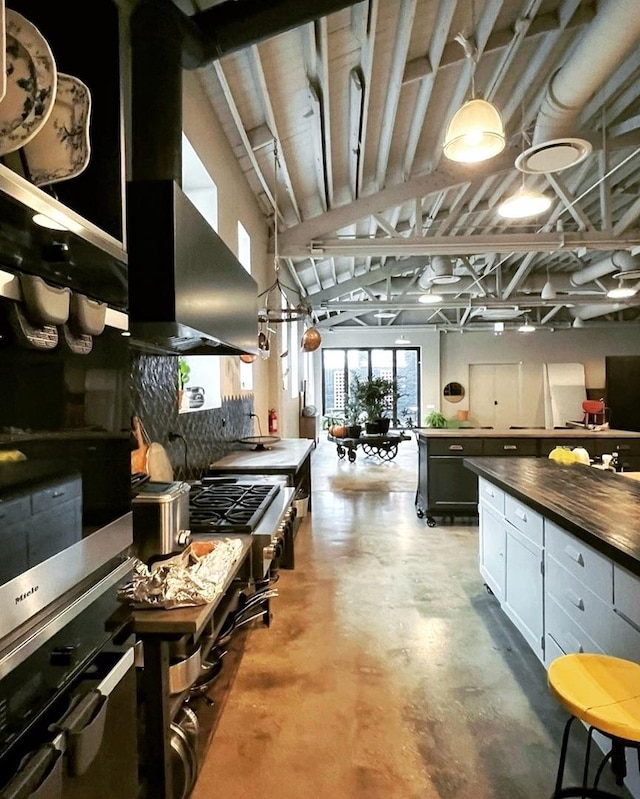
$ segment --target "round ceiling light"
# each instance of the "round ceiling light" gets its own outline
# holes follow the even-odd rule
[[[513,195],[502,202],[498,208],[498,214],[502,217],[508,219],[522,219],[538,215],[544,212],[550,208],[552,202],[550,198],[543,194],[527,189],[522,185]]]
[[[437,303],[442,302],[442,295],[436,294],[429,292],[425,293],[420,295],[418,301],[423,304],[433,304]]]
[[[542,142],[527,149],[516,159],[515,164],[516,168],[523,172],[531,174],[541,174],[559,172],[584,160],[592,151],[592,146],[588,141],[578,138],[565,138]]]
[[[373,314],[374,318],[386,319],[393,318],[396,316],[396,312],[386,311],[381,310]]]
[[[518,327],[518,331],[522,333],[531,333],[536,331],[536,330],[535,326],[531,324],[527,321],[524,322],[526,323],[524,323]]]
[[[636,289],[630,287],[626,287],[621,284],[616,288],[612,289],[607,292],[607,297],[611,299],[626,299],[631,297],[636,294]]]

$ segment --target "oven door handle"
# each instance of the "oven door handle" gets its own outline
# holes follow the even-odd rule
[[[16,774],[0,793],[0,799],[24,799],[28,797],[39,795],[45,796],[62,796],[62,752],[52,744],[46,744],[26,755],[22,761]]]
[[[134,664],[134,652],[132,647],[125,651],[111,670],[94,689],[75,698],[66,714],[54,725],[50,728],[51,731],[64,733],[67,740],[68,766],[69,772],[72,776],[80,776],[86,772],[101,748],[104,735],[109,696]]]

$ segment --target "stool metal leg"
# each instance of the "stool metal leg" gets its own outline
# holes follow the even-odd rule
[[[576,717],[572,716],[566,722],[563,735],[556,779],[555,790],[552,799],[555,799],[560,796],[560,792],[562,788],[565,764],[571,727]]]

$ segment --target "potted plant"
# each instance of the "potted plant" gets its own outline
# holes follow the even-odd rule
[[[344,411],[345,415],[346,437],[351,438],[357,438],[361,435],[362,429],[362,425],[360,424],[361,408],[358,402],[351,394],[345,405]]]
[[[184,356],[179,356],[178,361],[178,407],[179,409],[183,407],[183,403],[184,389],[190,378],[190,367]]]
[[[435,411],[431,411],[425,418],[425,426],[432,428],[446,428],[448,424],[446,417],[442,413]]]
[[[357,375],[352,383],[350,394],[351,401],[355,401],[360,409],[366,416],[365,429],[368,434],[387,434],[391,420],[386,414],[389,407],[394,405],[400,396],[396,380],[377,376],[362,380]]]

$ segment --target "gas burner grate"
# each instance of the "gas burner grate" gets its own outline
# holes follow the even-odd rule
[[[192,533],[226,533],[230,532],[249,533],[254,530],[266,510],[280,490],[279,485],[267,484],[249,484],[235,483],[192,487],[189,502],[189,525]]]

